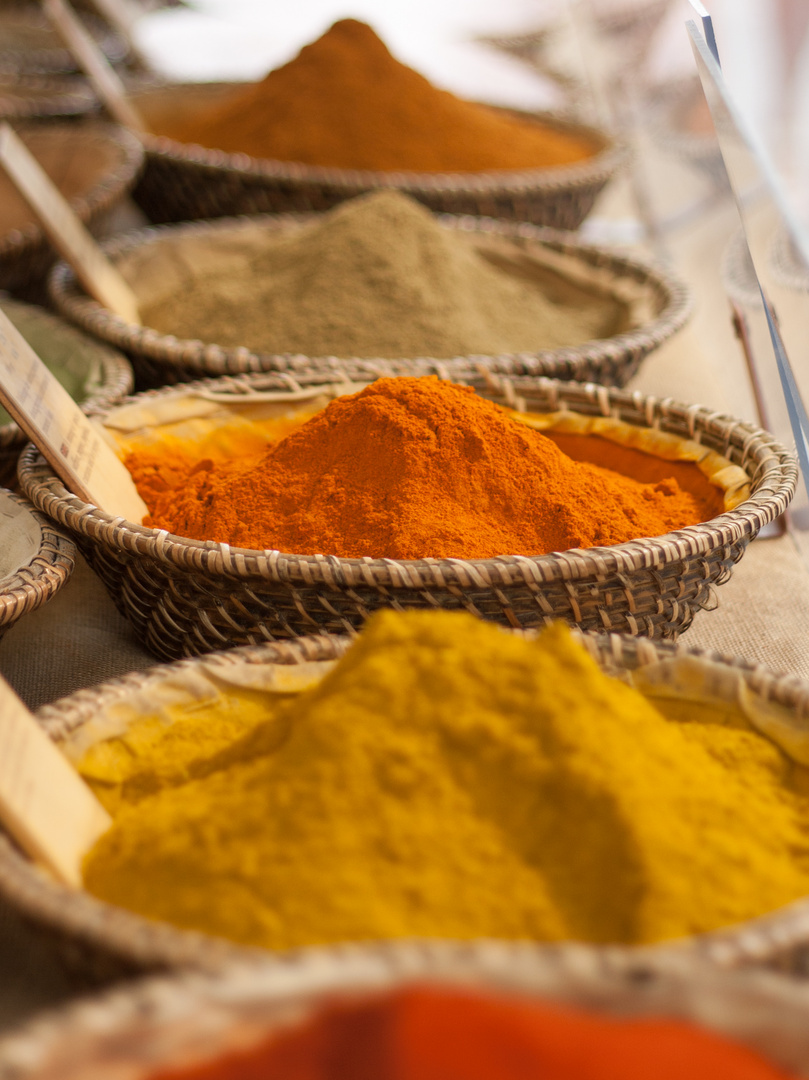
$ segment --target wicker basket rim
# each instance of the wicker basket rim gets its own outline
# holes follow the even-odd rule
[[[41,76],[77,74],[79,69],[71,50],[60,42],[50,46],[42,46],[20,50],[16,48],[0,48],[0,74],[12,75],[18,72],[22,75],[37,75]],[[124,37],[109,26],[97,14],[84,12],[82,18],[98,47],[110,63],[120,63],[128,56],[129,49]],[[22,16],[29,12],[34,21],[40,21],[42,17],[39,4],[18,2],[13,5]]]
[[[37,551],[12,572],[0,579],[0,625],[5,629],[25,613],[38,607],[66,583],[72,573],[76,552],[75,544],[60,531],[49,517],[34,507],[27,499],[0,487],[0,503],[4,498],[22,507],[36,522],[40,530],[40,540]]]
[[[617,1012],[623,1017],[667,1014],[747,1042],[769,1057],[778,1038],[789,1040],[782,1067],[795,1066],[809,1041],[804,1030],[809,991],[792,980],[763,971],[726,972],[689,953],[636,959],[579,944],[533,945],[495,940],[469,942],[408,940],[366,948],[358,946],[323,955],[313,950],[297,962],[230,963],[218,972],[175,971],[112,987],[99,994],[46,1011],[0,1040],[0,1076],[36,1077],[41,1059],[71,1061],[73,1046],[80,1050],[88,1039],[97,1040],[99,1031],[123,1049],[130,1026],[146,1044],[146,1056],[152,1057],[164,1024],[191,1023],[191,1031],[181,1028],[183,1045],[204,1029],[214,1008],[216,1021],[227,1028],[248,1010],[265,1037],[288,1022],[290,1005],[297,1019],[300,1009],[356,995],[382,994],[427,980],[433,986],[477,989],[497,994],[512,994],[597,1009],[602,1015]]]
[[[15,893],[15,901],[35,916],[57,922],[68,932],[87,941],[97,941],[146,966],[190,966],[207,970],[218,969],[225,961],[275,962],[281,969],[305,963],[313,954],[338,958],[353,949],[385,950],[387,943],[352,944],[300,949],[274,953],[147,919],[86,894],[64,888],[33,865],[0,832],[0,891]],[[809,928],[809,899],[801,899],[753,920],[703,934],[650,945],[583,946],[595,953],[622,962],[639,963],[698,954],[716,964],[728,966],[761,958],[770,948],[783,945],[793,933],[804,934]],[[295,663],[305,659],[328,659],[345,650],[349,639],[326,635],[285,642],[275,642],[189,659],[131,674],[76,693],[41,709],[36,716],[56,742],[101,707],[134,687],[202,662],[232,665],[241,661]],[[809,718],[809,682],[795,677],[774,675],[767,668],[671,642],[654,642],[625,635],[573,632],[594,657],[609,668],[635,668],[662,658],[696,654],[741,669],[743,678],[758,692],[787,704],[800,703],[803,715]],[[518,952],[572,947],[523,942],[511,947]],[[430,941],[417,946],[430,949]],[[9,882],[9,867],[14,880]]]
[[[601,147],[595,154],[581,162],[542,168],[471,173],[462,172],[428,173],[407,170],[381,171],[318,166],[223,151],[148,133],[141,137],[148,153],[189,163],[219,172],[322,184],[340,190],[366,189],[370,186],[403,188],[416,192],[495,193],[499,191],[553,191],[591,185],[597,181],[609,179],[618,169],[627,164],[631,154],[630,148],[600,129],[553,111],[531,111],[503,107],[504,112],[565,131],[588,137]],[[177,87],[153,87],[142,92],[142,96]],[[210,84],[180,84],[189,90],[209,88]],[[133,102],[137,105],[138,94],[134,93]]]
[[[38,116],[60,115],[90,112],[99,107],[92,89],[77,75],[56,75],[50,76],[21,74],[17,75],[4,74],[0,69],[0,116],[24,119],[32,119]]]
[[[699,554],[718,543],[723,545],[776,518],[786,507],[798,482],[795,458],[766,432],[733,418],[723,418],[730,428],[743,431],[749,452],[756,444],[768,450],[748,499],[734,509],[705,522],[653,538],[639,538],[619,544],[538,555],[506,555],[487,559],[431,558],[408,560],[369,557],[349,559],[331,555],[308,555],[241,548],[220,542],[194,540],[114,517],[71,494],[30,444],[20,458],[19,477],[27,492],[44,482],[52,496],[68,509],[72,528],[111,546],[129,548],[171,564],[204,574],[200,553],[215,553],[221,557],[225,572],[238,576],[284,581],[301,573],[307,582],[331,585],[336,576],[358,581],[382,575],[396,588],[420,587],[432,578],[452,581],[460,578],[469,589],[496,568],[516,567],[535,581],[577,580],[598,571],[620,573],[669,563],[684,558],[684,548]],[[529,383],[553,390],[563,402],[587,385],[545,378],[499,379],[499,383],[514,387]],[[695,427],[701,418],[716,425],[723,419],[706,407],[681,405],[666,400],[666,407],[684,410]],[[658,407],[659,399],[601,387],[608,400]],[[178,393],[174,386],[130,397],[120,404]],[[183,385],[183,390],[222,388],[219,380],[209,379]],[[241,384],[268,380],[273,376],[243,376]],[[775,489],[760,490],[777,473]],[[110,409],[97,414],[102,420]]]
[[[70,200],[71,207],[80,219],[85,222],[93,215],[107,207],[136,176],[143,164],[145,156],[142,144],[136,136],[124,128],[107,123],[93,120],[71,126],[69,133],[77,141],[98,142],[117,150],[119,154],[118,164],[110,168],[84,193]],[[22,228],[15,228],[0,237],[0,259],[12,257],[17,258],[24,251],[43,241],[45,235],[40,225],[32,220]],[[30,129],[38,133],[50,131],[59,136],[64,136],[66,131],[64,123],[31,121]]]
[[[472,358],[476,363],[505,362],[516,359],[576,364],[583,359],[593,363],[625,351],[634,352],[659,345],[684,325],[692,311],[692,296],[687,286],[674,274],[651,261],[572,240],[567,233],[545,227],[468,215],[438,214],[441,223],[460,232],[494,236],[509,240],[526,240],[589,265],[607,266],[619,278],[632,278],[660,298],[659,310],[651,320],[607,338],[593,339],[574,346],[542,349],[536,352],[504,353],[496,357],[476,355]],[[296,354],[260,353],[244,346],[224,346],[195,339],[180,339],[148,327],[132,324],[85,296],[71,266],[60,260],[49,273],[48,288],[55,302],[71,315],[80,312],[97,327],[107,329],[118,345],[143,349],[144,354],[181,367],[194,361],[223,366],[238,361],[240,367],[288,366],[300,359]],[[130,231],[102,242],[102,249],[114,259],[170,235],[203,235],[258,223],[279,231],[319,219],[319,214],[263,214],[235,216],[208,221],[152,226]],[[353,363],[372,366],[374,358],[305,357],[308,364]],[[465,359],[460,357],[443,360],[426,357],[378,358],[380,363],[425,362],[441,366]]]

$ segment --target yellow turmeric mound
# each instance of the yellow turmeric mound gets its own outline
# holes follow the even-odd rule
[[[534,642],[461,614],[385,612],[375,616],[350,652],[321,682],[287,705],[289,726],[279,747],[277,714],[269,722],[266,746],[259,727],[234,746],[221,770],[147,797],[125,809],[85,862],[86,887],[97,896],[149,916],[249,944],[279,949],[319,943],[414,936],[648,943],[720,927],[770,911],[809,892],[809,844],[805,827],[807,799],[796,792],[795,767],[782,751],[742,723],[668,720],[636,691],[603,675],[563,626],[550,627]]]

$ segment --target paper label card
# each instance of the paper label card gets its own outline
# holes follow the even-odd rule
[[[82,69],[107,110],[119,123],[136,131],[146,131],[143,120],[131,102],[127,99],[125,87],[91,36],[78,18],[67,0],[43,0],[43,8],[69,50]]]
[[[64,259],[69,262],[82,284],[95,299],[129,322],[140,323],[136,298],[129,286],[86,229],[63,196],[21,140],[6,122],[0,125],[0,163],[17,189],[36,215],[49,238]]]
[[[119,516],[139,524],[148,511],[127,469],[66,391],[51,373],[4,313],[0,310],[0,401],[72,492],[80,498],[113,516]]]
[[[60,880],[78,888],[82,882],[81,868],[83,856],[111,825],[111,818],[92,792],[70,765],[7,683],[0,676],[0,819],[9,833],[27,854],[50,869]]]

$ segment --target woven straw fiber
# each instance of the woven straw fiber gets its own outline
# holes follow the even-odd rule
[[[76,76],[13,76],[0,74],[0,118],[13,120],[79,116],[96,112],[99,107],[97,98],[87,82]]]
[[[96,122],[77,124],[37,124],[30,129],[55,141],[63,141],[79,155],[94,144],[103,146],[114,158],[106,172],[98,177],[85,194],[70,200],[72,208],[82,222],[90,228],[129,192],[143,163],[143,149],[136,137],[122,128]],[[43,277],[56,259],[56,254],[38,224],[32,221],[21,229],[15,229],[0,237],[0,288],[11,290],[22,289]]]
[[[50,519],[33,509],[27,501],[8,491],[0,489],[0,514],[4,514],[9,502],[23,507],[34,520],[39,530],[40,538],[37,550],[12,573],[0,580],[0,638],[20,618],[28,612],[35,610],[55,595],[66,583],[72,573],[75,557],[75,546],[60,530],[56,529]]]
[[[642,325],[606,339],[590,341],[578,346],[540,350],[534,353],[458,358],[462,367],[484,365],[503,374],[536,375],[622,386],[637,370],[644,358],[681,328],[690,314],[691,302],[687,288],[667,271],[598,247],[576,243],[564,235],[525,224],[506,223],[490,219],[442,217],[442,224],[464,232],[516,240],[530,253],[533,246],[566,256],[584,269],[604,271],[618,283],[628,284],[648,295],[652,317]],[[59,262],[49,278],[49,291],[54,304],[69,320],[128,354],[135,366],[139,387],[145,388],[192,380],[200,377],[263,371],[293,371],[329,368],[346,362],[333,359],[256,353],[244,347],[223,347],[215,343],[180,339],[126,321],[89,298],[67,263]],[[203,236],[238,227],[239,221],[227,220],[212,224],[202,223],[140,230],[105,242],[103,248],[114,259],[170,235]],[[452,372],[458,363],[424,358],[397,361],[397,373],[429,373],[439,368]],[[267,230],[286,230],[312,218],[283,215],[261,219]],[[370,369],[391,370],[391,361],[351,361]]]
[[[485,560],[429,559],[402,561],[387,559],[348,559],[233,548],[226,544],[189,540],[113,518],[71,495],[32,446],[23,451],[18,470],[20,484],[33,503],[68,529],[145,646],[162,659],[317,632],[352,633],[377,607],[462,609],[513,628],[531,628],[557,618],[589,630],[604,630],[672,639],[689,626],[696,611],[716,605],[713,586],[723,584],[759,529],[784,511],[794,491],[798,469],[793,456],[759,428],[701,408],[598,386],[531,378],[498,379],[487,373],[469,381],[494,401],[540,413],[565,409],[591,416],[613,416],[640,427],[656,428],[700,442],[739,465],[751,479],[751,495],[732,512],[664,536],[600,548],[576,549],[539,556],[505,556]],[[277,374],[196,383],[200,391],[217,391],[244,402],[252,391],[283,390],[289,382]]]
[[[12,40],[0,41],[0,73],[14,75],[51,75],[75,73],[80,70],[70,50],[64,46],[58,35],[52,28],[40,4],[23,0],[7,0],[2,5],[3,14],[16,14],[17,25],[25,27],[31,33],[42,34],[42,46],[22,49],[13,47],[13,34],[9,35]],[[82,14],[82,20],[98,46],[110,62],[116,64],[125,60],[129,50],[123,36],[113,31],[98,15],[98,11]]]
[[[78,982],[91,985],[142,972],[188,967],[214,971],[225,962],[273,957],[280,971],[293,971],[315,952],[336,964],[351,946],[274,954],[149,920],[57,883],[28,860],[4,834],[0,832],[0,895],[40,933],[48,937],[60,952],[66,966]],[[805,975],[809,972],[809,900],[803,900],[746,924],[671,943],[652,946],[593,947],[587,951],[604,959],[640,966],[686,955],[723,967],[767,966]],[[193,659],[127,676],[75,694],[38,711],[38,718],[55,742],[117,703],[200,661]],[[349,638],[319,636],[231,651],[206,658],[208,663],[227,677],[228,668],[245,664],[292,664],[340,657],[349,645]],[[695,653],[675,644],[613,635],[581,635],[587,650],[611,673],[632,670],[671,656]],[[748,686],[764,699],[787,707],[801,725],[809,722],[809,684],[793,677],[778,676],[761,667],[702,651],[702,655],[739,670]],[[389,946],[368,949],[369,955],[383,955]],[[524,946],[515,951],[529,956],[537,947]],[[422,944],[409,949],[430,950],[433,946]],[[540,950],[554,955],[559,950],[546,947]]]
[[[351,197],[376,188],[398,188],[435,211],[523,221],[570,231],[579,227],[607,182],[628,162],[628,150],[599,130],[552,115],[504,110],[528,122],[540,121],[543,125],[589,138],[598,149],[591,159],[567,166],[509,172],[442,174],[339,169],[263,159],[182,143],[165,137],[145,135],[146,167],[132,195],[151,221],[169,222],[252,213],[308,212],[326,210]],[[156,88],[132,94],[133,103],[149,115],[149,107],[167,96],[178,109],[219,101],[232,88],[219,84],[190,84]]]
[[[215,1060],[232,1049],[246,1049],[325,1006],[423,984],[554,1002],[618,1017],[674,1017],[720,1033],[753,1048],[793,1076],[809,1077],[809,988],[770,973],[721,971],[690,955],[642,960],[576,945],[546,947],[492,941],[467,943],[429,942],[347,947],[340,950],[309,950],[293,958],[248,965],[233,965],[216,974],[185,972],[131,983],[42,1016],[0,1041],[0,1080],[85,1080],[114,1075],[117,1080],[142,1080],[159,1067],[177,1069]]]

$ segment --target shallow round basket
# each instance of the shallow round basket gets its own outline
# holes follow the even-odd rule
[[[74,980],[88,986],[135,974],[178,968],[217,970],[227,961],[272,961],[281,977],[308,963],[337,965],[354,952],[374,956],[402,950],[409,955],[429,954],[436,946],[427,942],[366,947],[347,945],[276,952],[233,944],[225,939],[173,927],[101,901],[87,893],[61,885],[34,864],[0,830],[0,895],[37,933],[50,941]],[[755,920],[713,932],[656,945],[591,947],[586,950],[603,960],[642,967],[647,963],[679,958],[699,959],[720,967],[768,966],[806,975],[809,971],[809,899],[804,899]],[[739,671],[750,689],[765,700],[787,707],[801,725],[809,724],[809,684],[792,676],[780,677],[762,667],[665,642],[658,643],[616,635],[580,635],[588,651],[609,673],[618,674],[678,655],[702,655]],[[77,693],[40,709],[36,716],[56,743],[136,693],[147,694],[164,681],[176,688],[178,672],[202,663],[197,658],[132,674]],[[220,653],[205,658],[207,676],[231,679],[243,665],[284,664],[340,658],[351,643],[346,637],[319,636]],[[565,952],[565,946],[513,945],[492,947],[519,956]],[[461,955],[477,947],[468,944],[456,946]]]
[[[0,489],[0,637],[20,618],[28,612],[35,610],[54,596],[68,580],[74,566],[75,546],[47,517],[37,511],[24,499],[4,489]]]
[[[383,172],[342,169],[257,158],[184,143],[163,136],[143,135],[147,164],[132,197],[154,223],[262,212],[305,212],[325,210],[353,196],[379,188],[398,188],[435,211],[525,221],[566,230],[576,229],[586,217],[602,189],[628,160],[629,150],[596,129],[549,114],[507,111],[527,122],[541,121],[546,127],[591,138],[598,151],[588,160],[561,167],[484,173],[451,173]],[[133,102],[147,117],[160,106],[181,112],[222,101],[238,84],[180,84],[132,93]]]
[[[35,156],[38,147],[48,147],[52,153],[74,156],[78,160],[96,159],[98,163],[95,175],[90,177],[85,188],[75,194],[68,200],[81,221],[90,228],[131,190],[143,162],[143,149],[136,137],[122,128],[98,122],[76,123],[38,123],[18,129]],[[42,278],[56,259],[56,254],[39,225],[33,219],[19,228],[14,228],[0,236],[0,288],[12,290],[23,288]]]
[[[706,1029],[749,1047],[794,1076],[809,1077],[809,988],[767,972],[726,972],[688,957],[639,960],[581,946],[542,947],[494,942],[466,943],[435,942],[307,952],[282,963],[230,965],[217,974],[181,973],[139,981],[45,1014],[0,1041],[0,1080],[147,1080],[156,1070],[201,1068],[231,1053],[244,1053],[326,1009],[415,987],[483,993],[517,1001],[544,1001],[619,1018],[673,1018]]]
[[[12,76],[0,74],[0,118],[10,120],[60,118],[82,116],[98,111],[98,100],[87,82],[78,77],[66,76]]]
[[[416,373],[432,373],[437,367],[451,371],[472,365],[507,374],[538,375],[621,386],[635,373],[645,357],[683,326],[691,312],[691,298],[686,286],[662,268],[594,246],[577,243],[564,234],[530,225],[468,217],[442,216],[441,223],[461,232],[516,241],[529,255],[532,248],[560,254],[589,273],[596,271],[618,286],[628,286],[642,295],[652,315],[646,322],[614,336],[577,345],[528,353],[468,357],[446,362],[426,358],[350,361],[353,366]],[[255,352],[245,347],[224,347],[216,343],[183,339],[126,321],[88,296],[67,263],[59,262],[47,282],[56,309],[83,329],[122,350],[133,360],[139,384],[146,388],[204,377],[266,371],[292,371],[329,368],[347,361]],[[215,236],[224,231],[255,227],[255,217],[142,229],[107,241],[102,245],[113,260],[170,236]],[[315,219],[309,216],[277,215],[258,219],[268,231],[285,231]]]
[[[696,611],[716,605],[713,587],[726,581],[752,538],[786,509],[796,485],[797,467],[793,456],[759,428],[702,408],[596,386],[533,378],[497,379],[488,374],[465,379],[492,400],[536,413],[552,413],[564,409],[590,416],[611,416],[642,428],[656,428],[696,441],[729,459],[748,473],[751,495],[734,510],[707,521],[657,538],[535,556],[505,556],[483,560],[431,559],[404,561],[382,558],[353,559],[244,549],[210,541],[191,540],[115,518],[71,495],[32,446],[23,451],[17,470],[21,487],[34,504],[67,528],[146,647],[163,659],[318,632],[345,633],[359,628],[370,613],[381,607],[464,610],[513,628],[536,627],[557,618],[589,630],[605,630],[672,639],[689,626]],[[246,402],[254,391],[283,391],[288,384],[281,376],[264,375],[195,383],[201,394],[215,393],[218,401]],[[166,388],[132,400],[157,399],[177,392]],[[341,391],[323,386],[327,394]]]
[[[132,391],[134,379],[131,366],[119,351],[90,338],[58,317],[34,305],[0,298],[0,309],[10,316],[46,365],[54,371],[58,368],[66,369],[77,378],[89,377],[86,394],[76,399],[87,413],[114,405]],[[28,438],[14,422],[0,424],[0,485],[12,487],[16,479],[17,460]]]
[[[65,46],[39,4],[16,0],[0,6],[0,74],[49,75],[75,73],[79,68],[72,54]],[[97,12],[82,14],[82,21],[107,59],[114,64],[124,62],[129,52],[126,41],[99,18]]]

